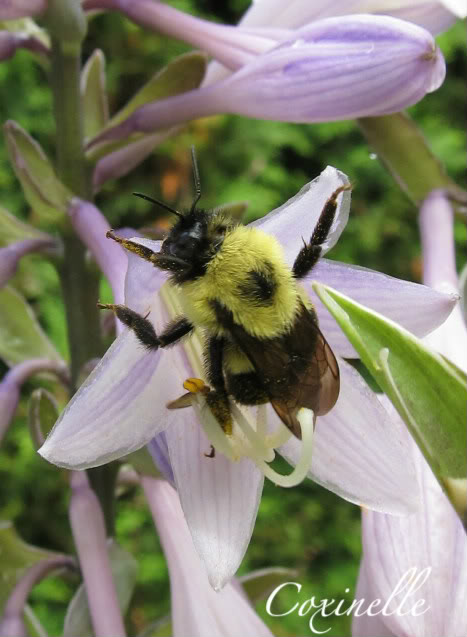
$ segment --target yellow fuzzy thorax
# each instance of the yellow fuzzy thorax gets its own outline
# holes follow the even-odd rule
[[[254,227],[237,226],[226,233],[222,246],[209,262],[205,274],[196,280],[183,283],[180,288],[184,312],[188,319],[197,327],[205,328],[214,335],[225,335],[225,330],[219,325],[211,304],[214,299],[232,311],[234,320],[253,336],[262,339],[274,338],[291,328],[299,308],[299,301],[303,294],[286,263],[281,245],[275,238]],[[273,297],[269,304],[262,304],[252,298],[245,297],[240,290],[251,270],[272,275],[276,285]]]

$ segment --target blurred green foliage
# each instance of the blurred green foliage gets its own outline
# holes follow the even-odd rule
[[[249,201],[247,220],[257,218],[286,200],[330,163],[347,173],[355,185],[351,218],[343,236],[331,254],[333,258],[377,269],[402,278],[420,280],[421,264],[416,210],[368,148],[354,121],[310,126],[248,120],[234,116],[219,116],[191,123],[180,135],[159,147],[137,170],[116,182],[107,183],[96,200],[113,226],[141,227],[159,223],[152,208],[131,196],[133,190],[146,192],[180,207],[191,202],[192,184],[189,145],[196,144],[203,188],[202,204],[207,207],[233,201]],[[253,537],[240,573],[273,565],[299,568],[303,590],[299,599],[293,591],[283,595],[285,611],[298,600],[310,598],[353,598],[360,555],[360,510],[309,481],[296,488],[287,491],[267,483]],[[0,452],[0,519],[11,519],[25,541],[48,549],[74,552],[67,519],[67,474],[41,460],[34,451],[26,428],[27,398],[37,381],[27,383],[17,415]],[[85,45],[85,59],[97,47],[103,50],[107,61],[107,82],[111,113],[119,109],[148,78],[174,56],[190,49],[184,44],[144,31],[115,14],[100,14],[91,21]],[[464,116],[466,58],[463,25],[459,24],[438,39],[449,66],[445,85],[409,110],[451,175],[460,184],[465,179]],[[138,580],[128,619],[129,634],[136,635],[146,624],[168,613],[170,606],[167,567],[142,493],[131,489],[118,499],[116,524],[117,540],[139,560]],[[10,61],[0,64],[1,120],[16,119],[43,147],[50,157],[54,157],[54,124],[47,76],[26,52],[20,52]],[[59,351],[67,356],[66,329],[58,279],[53,267],[33,257],[24,259],[13,282],[29,300],[40,321]],[[42,582],[33,592],[30,603],[51,636],[61,633],[66,605],[76,588],[76,582],[54,577]],[[235,23],[248,4],[245,0],[218,3],[213,0],[178,0],[170,3],[181,9],[213,20]],[[25,220],[30,215],[3,146],[0,150],[0,187],[3,205]],[[275,635],[308,635],[307,619],[294,614],[275,619],[266,614],[263,601],[256,607]],[[319,630],[330,628],[329,636],[349,635],[350,623],[346,616],[316,622]],[[464,224],[456,224],[460,267],[465,259],[460,250],[467,236]]]

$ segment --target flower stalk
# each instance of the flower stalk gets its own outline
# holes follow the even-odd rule
[[[72,46],[55,35],[52,39],[51,64],[51,82],[57,133],[57,172],[60,179],[78,196],[88,200],[92,199],[92,183],[84,152],[84,134],[82,102],[80,89],[81,49],[78,38]],[[86,362],[102,354],[103,350],[100,334],[100,326],[97,306],[99,279],[99,272],[88,267],[85,258],[86,248],[74,231],[71,223],[63,238],[64,248],[64,257],[59,273],[66,312],[70,353],[71,385],[72,392],[76,391],[80,372]],[[114,526],[113,498],[116,470],[110,466],[89,470],[90,481],[98,496],[103,510],[108,534],[112,535]],[[54,4],[50,3],[48,18],[53,21]]]

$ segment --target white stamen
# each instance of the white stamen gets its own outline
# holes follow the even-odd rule
[[[301,453],[299,461],[291,473],[287,475],[280,474],[267,464],[259,459],[252,457],[252,459],[267,478],[279,486],[284,487],[292,487],[297,485],[303,481],[307,475],[311,465],[314,424],[315,419],[313,411],[302,407],[297,416],[302,430],[302,438]]]
[[[233,430],[231,435],[225,434],[207,404],[205,397],[202,393],[193,394],[192,406],[209,440],[216,450],[223,454],[233,462],[245,456],[251,458],[266,477],[279,486],[290,487],[297,485],[305,478],[311,466],[312,446],[315,417],[312,410],[302,408],[297,415],[302,431],[301,456],[295,468],[287,475],[280,474],[269,465],[275,458],[275,449],[288,441],[292,434],[282,422],[274,432],[268,433],[266,405],[259,405],[256,418],[252,418],[234,403],[231,401],[231,411],[233,419]],[[184,348],[195,376],[204,378],[203,359],[203,341],[199,330],[194,330],[190,339],[184,343]],[[160,294],[171,316],[178,316],[183,312],[179,296],[175,288],[168,283],[162,286]]]

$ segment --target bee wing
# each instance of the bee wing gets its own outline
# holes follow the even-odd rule
[[[301,439],[301,427],[297,418],[297,414],[300,408],[305,407],[313,410],[315,417],[326,414],[335,406],[339,393],[340,385],[338,364],[333,353],[320,330],[316,326],[317,336],[315,349],[309,360],[309,364],[301,371],[297,373],[295,381],[291,386],[285,397],[271,398],[271,404],[280,418],[291,430],[297,438]]]
[[[227,326],[233,339],[249,359],[263,383],[273,408],[287,427],[300,439],[301,428],[296,416],[301,407],[312,409],[315,416],[326,414],[336,403],[340,388],[338,364],[332,351],[318,327],[315,312],[302,306],[293,326],[289,332],[277,338],[266,341],[255,338],[245,331],[243,327],[233,322],[231,316]]]

